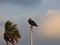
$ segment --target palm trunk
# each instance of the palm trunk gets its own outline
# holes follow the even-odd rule
[[[12,45],[16,45],[14,43],[14,40],[12,40]]]
[[[8,41],[6,41],[6,45],[8,45]]]

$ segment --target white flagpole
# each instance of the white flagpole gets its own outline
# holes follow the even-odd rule
[[[30,30],[30,45],[33,45],[33,30],[32,29],[33,27],[31,25]]]

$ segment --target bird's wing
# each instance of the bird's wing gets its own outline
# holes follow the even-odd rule
[[[38,25],[34,22],[36,21],[31,20],[31,24],[36,26]]]

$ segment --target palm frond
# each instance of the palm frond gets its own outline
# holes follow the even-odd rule
[[[14,34],[17,38],[21,38],[21,35],[20,35],[18,30],[16,30],[15,29]]]

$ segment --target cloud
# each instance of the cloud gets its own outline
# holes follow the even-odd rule
[[[44,3],[49,3],[46,5],[56,2],[57,0],[42,0]],[[59,1],[59,0],[58,1]]]
[[[44,1],[52,2],[55,0],[46,0]]]
[[[11,3],[23,5],[34,5],[39,3],[41,1],[39,0],[0,0],[0,2],[9,3]]]
[[[41,17],[40,26],[40,31],[42,36],[50,38],[60,38],[60,11],[54,10],[49,10],[48,12]]]

